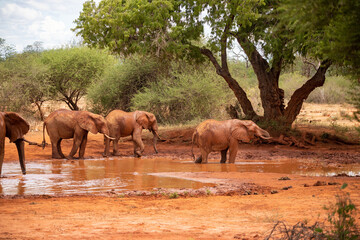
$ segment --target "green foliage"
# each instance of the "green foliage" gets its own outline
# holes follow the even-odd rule
[[[348,90],[351,86],[351,80],[343,76],[328,76],[326,81],[323,86],[323,87],[315,89],[309,96],[306,100],[306,102],[319,103],[335,104],[336,103],[345,103],[347,99],[348,93],[347,95]],[[307,81],[307,77],[303,76],[296,72],[292,73],[286,73],[280,76],[280,80],[279,84],[282,89],[284,89],[285,95],[285,99],[289,99],[294,91],[300,87]]]
[[[30,104],[35,104],[39,107],[48,97],[48,87],[47,89],[48,75],[47,69],[40,61],[39,54],[33,53],[24,53],[20,54],[14,55],[0,64],[0,81],[1,87],[0,96],[0,106],[6,106],[8,111],[31,111]]]
[[[173,68],[172,72],[170,73],[171,77],[162,77],[158,82],[154,82],[133,97],[132,102],[132,109],[139,109],[148,111],[154,113],[157,117],[158,121],[164,123],[171,123],[169,124],[184,122],[198,118],[200,119],[213,118],[219,118],[224,107],[232,97],[225,90],[227,87],[219,77],[207,68],[203,69],[196,67],[187,66],[180,69],[178,66]]]
[[[360,86],[360,82],[354,82],[352,85],[350,90],[349,91],[349,95],[348,102],[354,105],[354,106],[357,110],[354,112],[353,116],[356,120],[360,122]]]
[[[104,48],[108,48],[115,53],[127,55],[138,53],[160,57],[165,57],[169,54],[178,52],[184,55],[188,50],[184,47],[188,41],[199,39],[203,25],[196,25],[186,22],[188,29],[184,29],[186,23],[180,24],[183,20],[183,14],[180,10],[180,5],[181,1],[169,0],[156,0],[152,1],[142,0],[129,0],[125,1],[103,0],[97,5],[93,0],[83,3],[83,9],[78,19],[75,20],[76,26],[73,30],[84,39],[84,42],[89,45]]]
[[[284,0],[281,6],[282,13],[281,18],[282,23],[286,25],[294,36],[294,42],[299,52],[303,54],[307,54],[320,59],[329,59],[334,63],[346,67],[346,71],[356,76],[360,76],[360,31],[358,24],[360,21],[360,2],[351,0],[326,0],[314,1],[300,0],[296,1],[288,0]]]
[[[130,111],[130,103],[133,96],[139,91],[148,86],[152,82],[156,81],[157,78],[161,69],[161,64],[151,58],[140,57],[137,55],[126,59],[124,62],[119,62],[106,70],[103,76],[97,81],[95,81],[89,86],[87,98],[91,101],[93,110],[99,113],[107,113],[115,109],[121,109],[126,111]]]
[[[46,51],[42,53],[41,62],[48,68],[49,76],[49,83],[50,91],[54,97],[61,101],[63,101],[73,110],[79,110],[77,104],[81,97],[82,97],[86,94],[86,90],[91,83],[100,77],[107,67],[114,64],[114,58],[110,56],[107,52],[85,47],[76,47],[74,48],[65,48]]]
[[[175,199],[179,197],[179,194],[176,192],[172,192],[174,193],[170,193],[169,196],[170,199]]]
[[[288,240],[300,239],[337,240],[356,240],[360,238],[360,233],[357,225],[356,224],[356,218],[357,210],[355,206],[352,202],[348,193],[341,192],[340,194],[336,195],[336,204],[329,207],[323,207],[329,211],[327,220],[330,226],[316,222],[313,226],[308,226],[306,221],[304,222],[300,222],[293,226],[288,226],[283,222],[277,222],[274,226],[270,234],[265,239],[269,240],[272,239],[290,239]],[[345,183],[341,186],[341,190],[345,189],[349,184]]]
[[[348,193],[341,192],[339,195],[336,195],[336,201],[335,205],[328,207],[330,208],[325,207],[326,210],[329,210],[328,218],[328,222],[331,224],[331,228],[330,232],[325,235],[327,235],[327,239],[332,240],[354,240],[359,239],[360,235],[359,229],[357,228],[355,218],[356,210],[357,210],[355,206],[352,202]],[[342,189],[347,188],[346,182],[341,188]]]
[[[2,38],[0,38],[0,62],[4,61],[11,56],[15,55],[16,53],[15,48],[12,46],[6,43],[6,40]]]

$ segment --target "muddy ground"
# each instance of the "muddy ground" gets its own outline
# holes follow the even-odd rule
[[[97,194],[59,196],[55,195],[11,196],[2,195],[0,199],[0,239],[263,239],[268,236],[277,221],[284,221],[289,227],[301,221],[311,225],[316,222],[325,223],[329,212],[324,207],[334,205],[336,194],[349,193],[354,204],[360,209],[360,177],[343,175],[327,177],[257,172],[236,172],[232,171],[216,172],[209,171],[194,173],[170,173],[175,177],[214,183],[214,187],[194,190],[190,189],[155,189],[151,191],[131,191],[124,193],[113,191]],[[314,169],[326,166],[334,168],[353,167],[358,168],[360,164],[360,145],[347,145],[331,141],[329,142],[316,142],[314,146],[309,145],[305,148],[272,144],[241,145],[236,160],[270,161],[274,159],[302,160],[302,168],[310,168]],[[170,159],[190,159],[191,148],[190,139],[193,128],[185,128],[176,130],[163,130],[159,133],[168,140],[158,144],[159,155],[154,154],[148,134],[144,136],[146,144],[145,152],[146,158],[164,157]],[[89,134],[85,157],[91,158],[100,157],[103,150],[103,136]],[[26,162],[48,159],[51,155],[51,147],[47,146],[44,150],[36,146],[26,146]],[[15,144],[6,143],[5,162],[18,161]],[[124,156],[132,155],[132,143],[126,140],[120,144],[121,152]],[[42,131],[32,131],[26,136],[30,141],[42,142]],[[72,140],[63,140],[63,149],[66,154],[70,151]],[[209,162],[218,162],[219,154],[211,154]],[[348,183],[347,189],[339,190],[343,183]],[[356,223],[360,224],[360,213],[356,217]],[[231,168],[231,164],[224,164],[225,168]],[[6,167],[2,172],[6,177]]]

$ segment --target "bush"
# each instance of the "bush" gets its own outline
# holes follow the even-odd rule
[[[325,209],[329,210],[328,220],[331,225],[331,230],[327,237],[328,239],[333,240],[354,240],[359,239],[360,235],[359,234],[359,229],[357,228],[355,219],[356,213],[356,207],[352,202],[348,193],[341,192],[343,193],[336,195],[336,204],[330,207]],[[347,187],[346,182],[341,188],[343,189]]]
[[[356,109],[353,116],[356,120],[360,122],[360,86],[360,82],[354,82],[352,86],[350,92],[349,90],[349,95],[348,102],[352,104],[353,104]]]
[[[107,113],[114,109],[121,109],[126,111],[130,111],[130,103],[133,96],[140,90],[148,86],[151,82],[155,82],[160,71],[158,63],[152,59],[136,56],[134,56],[107,69],[103,76],[97,81],[92,84],[88,89],[88,98],[92,104],[92,111],[99,113]]]
[[[173,124],[197,119],[216,118],[221,118],[222,112],[225,108],[225,105],[230,101],[233,96],[221,78],[215,74],[213,70],[208,67],[190,67],[192,66],[181,67],[177,64],[170,73],[171,77],[163,77],[157,82],[152,82],[149,87],[144,88],[141,92],[137,93],[132,100],[132,110],[139,109],[152,112],[157,116],[159,122]]]
[[[306,100],[306,102],[317,103],[323,103],[332,104],[341,103],[345,103],[348,95],[348,90],[351,85],[351,80],[342,76],[327,76],[325,81],[324,86],[317,88],[310,94]],[[289,99],[295,90],[302,86],[308,79],[308,78],[301,75],[297,73],[285,73],[280,78],[280,86],[285,92],[285,99]]]

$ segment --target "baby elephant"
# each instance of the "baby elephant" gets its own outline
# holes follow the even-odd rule
[[[221,163],[225,163],[228,149],[229,151],[229,163],[234,163],[238,148],[239,141],[248,143],[249,142],[256,137],[267,139],[271,138],[268,132],[262,129],[252,121],[248,120],[241,120],[235,119],[222,121],[218,121],[210,119],[199,124],[192,136],[192,155],[194,159],[193,148],[194,143],[201,149],[201,155],[195,161],[195,163],[208,163],[208,153],[215,151],[221,151]]]

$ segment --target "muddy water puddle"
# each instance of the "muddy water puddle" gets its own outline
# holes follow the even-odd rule
[[[191,188],[195,189],[207,186],[213,186],[214,184],[176,178],[170,177],[164,177],[156,174],[164,172],[246,172],[297,174],[315,176],[331,176],[343,173],[353,176],[360,174],[360,167],[336,168],[322,167],[314,169],[307,167],[302,161],[286,160],[256,161],[252,160],[246,161],[239,161],[234,164],[221,164],[213,162],[206,164],[195,164],[189,160],[177,160],[162,158],[115,158],[111,158],[76,160],[45,160],[26,163],[27,175],[23,176],[20,173],[20,165],[16,162],[4,163],[3,168],[3,172],[4,178],[0,178],[0,194],[9,195],[27,195],[38,194],[55,195],[60,194],[64,195],[94,193],[99,193],[111,191],[118,192],[132,190],[150,190],[154,188]]]

